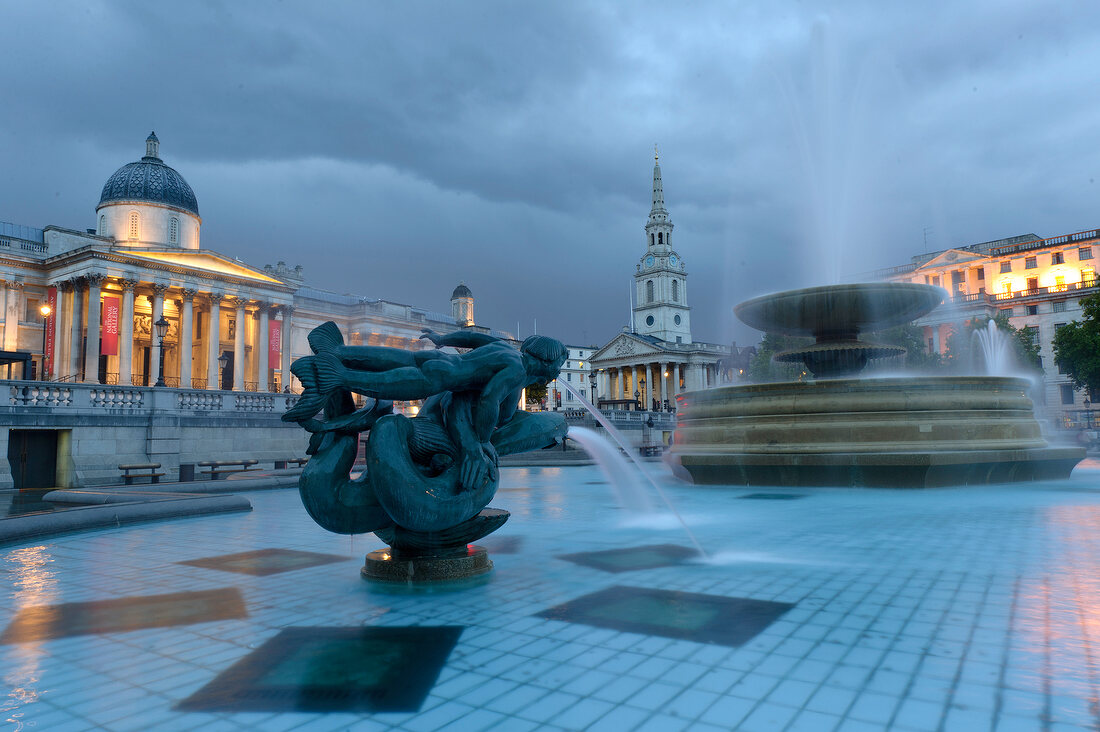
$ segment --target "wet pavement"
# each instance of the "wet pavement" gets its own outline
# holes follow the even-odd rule
[[[247,493],[254,511],[84,532],[0,549],[5,577],[0,664],[8,694],[0,703],[2,728],[34,730],[226,729],[577,730],[1096,730],[1100,717],[1100,465],[1088,463],[1065,482],[925,490],[695,488],[662,476],[660,482],[708,555],[700,559],[684,529],[666,512],[639,516],[620,508],[596,467],[504,468],[496,506],[513,512],[507,525],[483,541],[497,566],[489,582],[460,591],[429,593],[378,590],[358,577],[363,556],[383,544],[371,536],[350,538],[326,533],[310,521],[293,490]]]

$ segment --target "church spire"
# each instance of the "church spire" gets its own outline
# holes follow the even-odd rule
[[[669,215],[665,205],[663,193],[663,186],[659,161],[659,157],[656,144],[655,145],[655,163],[653,177],[652,206],[649,218],[649,223],[664,223],[669,221]]]

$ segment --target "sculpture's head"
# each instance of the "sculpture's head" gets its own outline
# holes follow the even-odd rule
[[[544,336],[534,335],[525,339],[519,348],[523,358],[525,367],[531,379],[528,384],[544,384],[557,377],[568,355],[566,347],[558,340]]]

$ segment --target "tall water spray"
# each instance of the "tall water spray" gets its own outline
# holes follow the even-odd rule
[[[984,362],[984,374],[991,376],[1010,376],[1016,370],[1011,340],[1009,335],[999,329],[995,321],[990,318],[985,329],[974,330],[973,337],[978,341]]]

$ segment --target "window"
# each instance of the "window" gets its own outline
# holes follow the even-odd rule
[[[1066,291],[1065,277],[1060,275],[1055,277],[1055,286],[1054,290],[1060,292]]]
[[[129,240],[137,241],[139,237],[139,226],[140,218],[138,212],[132,211],[129,215]]]
[[[984,268],[980,268],[976,270],[976,279],[980,281],[984,281],[985,277]]]
[[[933,286],[939,286],[941,279],[939,275],[933,277],[932,282]]]
[[[932,337],[928,338],[928,349],[929,353],[933,353],[934,342]]]
[[[568,373],[567,374],[567,381],[571,382],[572,380],[572,375],[574,375],[570,372]]]
[[[44,320],[39,309],[40,304],[38,300],[29,297],[25,299],[25,310],[23,318],[22,317],[23,322],[35,322],[40,323]]]
[[[952,271],[951,274],[952,286],[958,286],[964,284],[964,273],[961,271]]]
[[[655,238],[654,234],[651,233],[649,239],[650,237],[650,244],[652,247],[655,243]]]
[[[171,217],[169,221],[169,244],[178,244],[179,232],[179,219],[176,217]]]
[[[679,290],[679,280],[672,280],[672,298],[674,302],[679,302],[680,297]]]
[[[100,215],[99,220],[99,225],[98,234],[101,236],[107,236],[107,226],[106,219],[105,215]]]
[[[1055,323],[1055,332],[1057,333],[1059,330],[1067,325],[1068,324],[1063,322],[1061,323]]]
[[[649,279],[646,283],[646,302],[651,303],[654,301],[654,281]]]
[[[1037,257],[1034,256],[1030,257],[1025,257],[1025,269],[1032,269],[1037,268]]]
[[[1091,267],[1081,268],[1081,279],[1085,286],[1095,286],[1096,282],[1096,273],[1094,268]]]
[[[659,232],[658,235],[658,245],[662,245],[663,243],[663,233]]]
[[[645,320],[647,326],[652,326],[654,323],[654,318],[652,315],[648,316],[647,315],[646,322]]]
[[[566,363],[566,368],[569,369],[571,368],[571,363],[572,362],[568,361]]]
[[[1074,404],[1074,394],[1072,385],[1068,384],[1060,384],[1061,403],[1064,405],[1070,405]]]
[[[674,316],[674,322],[677,326],[681,324],[681,316],[678,314]]]
[[[1037,305],[1026,305],[1026,315],[1037,315]]]
[[[1064,252],[1055,252],[1051,254],[1052,258],[1052,265],[1064,264]]]
[[[1039,341],[1039,326],[1025,326],[1023,329],[1025,335],[1032,344],[1037,344]]]
[[[1011,261],[1002,261],[1000,264],[1000,273],[1006,273],[1011,272],[1012,268],[1011,265]]]
[[[1012,285],[1011,281],[1006,281],[1001,282],[1001,290],[1004,295],[1011,295],[1012,291]]]
[[[1039,286],[1037,277],[1031,277],[1027,279],[1027,290],[1036,290]]]
[[[1052,312],[1065,312],[1067,308],[1067,301],[1062,300],[1052,302]]]
[[[1001,311],[999,312],[1010,318],[1013,316],[1013,308],[1003,308],[999,310]]]
[[[1080,247],[1078,251],[1079,260],[1093,259],[1092,246],[1086,246],[1084,247]]]

